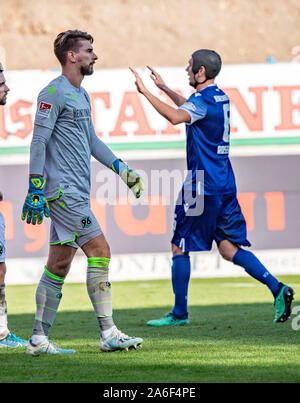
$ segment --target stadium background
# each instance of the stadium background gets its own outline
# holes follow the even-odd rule
[[[218,0],[203,3],[196,0],[145,0],[137,2],[128,0],[92,1],[24,1],[10,0],[0,3],[0,58],[5,65],[8,83],[11,89],[7,105],[0,112],[0,181],[5,200],[0,206],[7,223],[7,261],[9,269],[6,278],[7,284],[37,283],[46,260],[47,251],[48,221],[38,229],[24,225],[19,218],[27,186],[28,154],[37,92],[56,75],[59,67],[52,50],[54,37],[63,30],[76,28],[90,32],[95,38],[94,49],[99,58],[95,74],[84,81],[83,85],[94,97],[94,120],[105,141],[110,144],[117,154],[136,168],[150,174],[151,169],[185,171],[184,144],[184,127],[174,129],[170,126],[163,126],[163,122],[135,93],[134,82],[127,69],[129,65],[138,67],[149,87],[155,91],[143,67],[148,64],[156,67],[169,85],[188,95],[189,90],[184,69],[191,53],[200,47],[213,48],[223,56],[224,70],[218,80],[220,86],[228,89],[233,102],[232,160],[236,173],[240,199],[246,218],[253,249],[273,273],[300,274],[300,241],[298,235],[300,224],[299,204],[300,138],[300,100],[299,71],[300,39],[299,28],[300,6],[298,1]],[[170,278],[170,264],[169,241],[172,230],[172,199],[167,207],[146,205],[128,206],[102,206],[95,202],[93,206],[110,242],[112,251],[111,280]],[[214,249],[211,253],[194,254],[191,276],[241,276],[243,271],[220,260]],[[84,281],[86,260],[79,252],[67,281]],[[92,162],[92,198],[96,200],[101,165]],[[158,195],[149,193],[147,197],[162,197],[163,188]]]

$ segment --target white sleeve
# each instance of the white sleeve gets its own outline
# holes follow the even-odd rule
[[[207,112],[207,106],[204,101],[198,99],[196,103],[194,99],[190,99],[187,101],[182,105],[178,108],[184,110],[190,114],[191,120],[191,121],[185,124],[190,125],[197,121],[202,119],[206,116]]]

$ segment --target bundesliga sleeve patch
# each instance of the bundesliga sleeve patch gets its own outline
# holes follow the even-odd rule
[[[43,102],[40,102],[38,109],[38,114],[42,115],[43,116],[48,117],[50,113],[52,106],[51,104]]]

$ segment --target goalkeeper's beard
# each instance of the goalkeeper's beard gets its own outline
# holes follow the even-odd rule
[[[94,71],[93,68],[93,64],[91,64],[87,66],[81,66],[80,71],[83,76],[90,75],[92,75]]]

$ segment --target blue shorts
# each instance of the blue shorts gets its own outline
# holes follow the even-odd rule
[[[211,251],[213,240],[218,244],[223,240],[228,240],[237,245],[246,246],[252,246],[247,239],[247,234],[246,223],[235,193],[233,194],[207,196],[199,196],[204,198],[204,209],[202,214],[197,216],[189,216],[186,212],[183,204],[176,206],[175,210],[174,233],[171,242],[182,249],[183,252],[198,251]]]

